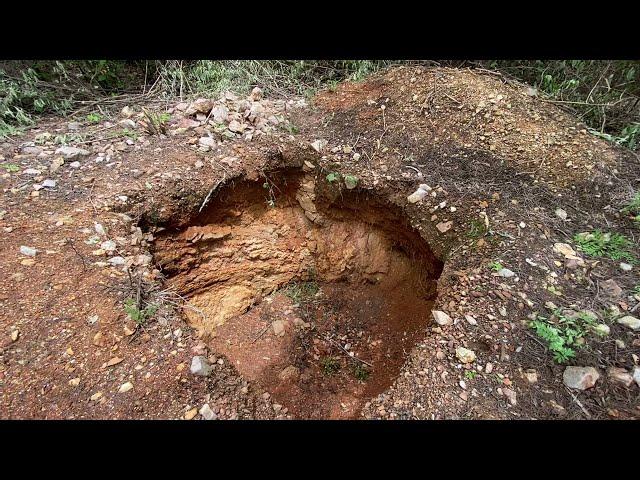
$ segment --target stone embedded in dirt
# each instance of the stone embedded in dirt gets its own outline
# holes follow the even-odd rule
[[[515,273],[509,269],[507,268],[503,268],[496,273],[501,277],[510,278],[515,276]]]
[[[436,225],[436,227],[441,233],[445,233],[451,229],[453,223],[452,221],[448,221],[446,222],[441,222]]]
[[[42,149],[38,147],[34,146],[26,146],[21,149],[21,153],[25,155],[31,155],[36,156],[41,154],[42,153]]]
[[[125,264],[127,262],[126,261],[123,257],[119,256],[115,256],[110,258],[106,261],[110,264],[114,266],[120,266]]]
[[[635,331],[640,330],[640,319],[637,318],[630,315],[617,319],[617,323],[627,327]]]
[[[621,296],[623,292],[622,288],[612,279],[601,282],[600,285],[601,291],[606,295],[612,298],[617,298]]]
[[[636,366],[638,365],[634,366],[632,373],[632,376],[639,388],[640,386],[640,366]]]
[[[125,393],[133,389],[133,384],[130,382],[126,382],[119,387],[118,392],[119,393]]]
[[[555,215],[559,218],[564,221],[567,219],[567,213],[564,209],[560,208],[557,208],[555,211]]]
[[[537,382],[538,381],[538,377],[537,372],[535,369],[529,369],[524,372],[525,378],[526,378],[528,382],[532,384]]]
[[[50,166],[50,171],[53,172],[57,171],[65,162],[64,157],[60,156],[53,159]]]
[[[328,141],[326,140],[322,140],[318,139],[320,140],[316,140],[310,144],[311,146],[316,152],[321,153],[328,143]]]
[[[46,188],[55,188],[56,186],[56,181],[51,179],[45,179],[42,184],[43,187]]]
[[[409,203],[416,203],[423,200],[428,194],[431,190],[430,186],[425,184],[421,184],[417,190],[406,198]]]
[[[627,263],[621,262],[619,265],[619,266],[622,271],[628,272],[632,270],[633,269],[633,265]]]
[[[202,376],[208,376],[212,372],[212,368],[208,362],[208,360],[203,356],[194,356],[191,363],[190,370],[192,374]]]
[[[40,170],[32,168],[27,168],[29,169],[25,169],[22,173],[28,175],[39,175],[43,172]]]
[[[136,122],[130,119],[124,119],[118,122],[118,124],[124,128],[131,129],[136,129],[137,125]]]
[[[503,393],[507,398],[510,404],[513,406],[517,405],[517,396],[515,391],[509,388],[503,388],[502,391]]]
[[[585,390],[593,387],[600,377],[600,375],[595,368],[591,367],[567,366],[563,374],[563,382],[568,388],[580,390]]]
[[[470,325],[475,326],[477,325],[477,320],[471,315],[466,314],[465,317],[466,320]]]
[[[229,123],[228,128],[231,132],[238,133],[242,133],[246,129],[246,125],[237,121],[238,120],[233,120]]]
[[[20,249],[20,253],[27,256],[35,257],[37,253],[37,250],[34,248],[26,246],[21,246]]]
[[[285,331],[285,326],[284,322],[280,320],[277,320],[272,323],[272,327],[274,334],[274,335],[279,336],[279,337],[284,335]]]
[[[632,375],[625,369],[616,367],[610,367],[607,371],[607,375],[609,379],[614,382],[622,384],[627,387],[628,387],[633,383],[634,379]]]
[[[217,416],[210,407],[208,403],[206,403],[200,408],[199,412],[202,417],[206,420],[216,420]]]
[[[215,148],[216,144],[216,142],[214,138],[207,136],[203,137],[201,137],[198,141],[199,145],[211,148]]]
[[[90,155],[90,152],[87,150],[75,147],[68,146],[64,146],[59,148],[55,151],[55,155],[62,155],[65,160],[75,159],[79,157],[85,157]]]
[[[192,408],[184,414],[183,418],[186,420],[192,420],[198,413],[198,409],[196,408]]]
[[[251,93],[248,98],[255,103],[263,98],[263,90],[258,87],[254,87],[251,92]]]
[[[474,351],[463,347],[458,347],[455,351],[456,356],[461,362],[466,363],[473,363],[476,359],[476,355]]]
[[[117,246],[115,242],[111,240],[108,240],[101,243],[100,246],[101,249],[107,252],[111,252],[115,250]]]
[[[20,336],[20,331],[17,329],[11,331],[11,340],[12,342],[16,342]]]
[[[80,168],[80,162],[76,161],[73,162],[69,164],[70,168],[76,169]]]
[[[131,107],[127,105],[128,106],[123,107],[121,111],[121,115],[127,118],[128,118],[132,117],[135,113],[135,112]]]
[[[106,232],[102,224],[98,223],[94,223],[94,228],[97,234],[102,236],[106,236]]]
[[[606,336],[610,334],[610,327],[606,324],[602,323],[600,324],[596,324],[593,328],[594,332],[599,335],[602,336]]]
[[[281,380],[289,380],[296,381],[298,378],[300,373],[298,368],[292,365],[290,365],[281,371],[278,376]]]
[[[449,315],[442,311],[437,310],[433,310],[432,315],[438,325],[444,326],[445,325],[450,325],[454,322],[453,321]]]
[[[566,258],[579,258],[576,253],[574,249],[568,244],[564,243],[555,243],[553,247],[553,251],[564,256]]]

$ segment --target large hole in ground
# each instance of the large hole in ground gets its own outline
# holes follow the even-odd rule
[[[324,178],[294,169],[269,174],[261,181],[245,181],[223,187],[207,207],[185,228],[163,230],[156,243],[156,258],[176,291],[190,302],[185,314],[189,323],[197,329],[213,351],[226,355],[243,377],[261,384],[277,401],[299,418],[356,418],[365,402],[390,387],[412,347],[420,340],[436,294],[436,283],[443,266],[420,235],[411,227],[400,210],[369,192],[338,189]]]

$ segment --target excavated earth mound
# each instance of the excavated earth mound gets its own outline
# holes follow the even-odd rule
[[[639,418],[640,335],[633,320],[639,316],[638,231],[632,215],[623,208],[639,189],[640,165],[637,155],[592,136],[584,125],[552,103],[532,95],[532,89],[487,71],[400,66],[319,94],[310,103],[264,99],[257,89],[247,99],[231,95],[172,106],[166,137],[143,132],[144,115],[135,105],[98,126],[52,119],[0,145],[3,196],[0,208],[0,415],[4,418],[415,418]],[[594,319],[575,345],[575,356],[559,364],[530,322],[541,318],[555,326],[579,321],[587,315]],[[575,234],[599,230],[626,235],[628,261],[587,255],[576,242]],[[136,138],[121,139],[108,132],[123,125],[136,130]]]

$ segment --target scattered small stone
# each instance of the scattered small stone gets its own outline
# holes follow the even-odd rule
[[[632,375],[625,369],[616,367],[610,367],[607,372],[607,375],[610,380],[625,385],[623,386],[629,387],[633,383],[634,379]]]
[[[619,265],[621,270],[627,272],[631,271],[633,268],[633,266],[632,265],[627,263],[621,262]]]
[[[216,142],[214,138],[207,136],[206,136],[199,139],[199,145],[208,147],[213,148],[215,148],[216,144]]]
[[[569,244],[563,243],[555,243],[553,247],[554,252],[555,252],[562,255],[566,258],[577,258],[576,252],[575,251]]]
[[[476,360],[476,356],[475,352],[469,349],[462,347],[458,347],[455,352],[457,357],[461,362],[466,363],[471,363],[475,361]]]
[[[453,223],[452,221],[448,221],[446,222],[441,222],[436,225],[436,227],[441,233],[445,233],[451,229]]]
[[[555,211],[555,215],[559,218],[564,221],[567,219],[567,213],[564,209],[560,208],[557,208]]]
[[[196,408],[192,408],[187,412],[185,413],[183,418],[186,420],[192,420],[198,413],[198,409]]]
[[[217,416],[210,407],[209,404],[205,403],[200,409],[199,412],[202,417],[206,420],[216,420]]]
[[[26,246],[21,246],[20,249],[20,253],[27,256],[34,257],[36,256],[37,250],[33,248]]]
[[[449,315],[442,311],[436,310],[432,310],[432,314],[437,324],[442,326],[447,325],[449,325],[453,323],[453,321]]]
[[[529,369],[524,372],[524,374],[528,382],[532,384],[537,382],[538,380],[537,371],[534,369]]]
[[[73,162],[69,164],[71,165],[69,165],[71,168],[76,169],[80,168],[80,162],[76,161]]]
[[[465,317],[466,320],[470,325],[475,326],[477,325],[477,320],[471,315],[466,314]]]
[[[20,335],[20,331],[17,329],[11,331],[11,340],[12,342],[16,342],[19,339]]]
[[[594,332],[601,336],[606,336],[610,334],[610,327],[606,324],[602,323],[600,324],[596,324],[593,328]]]
[[[515,273],[509,269],[507,268],[503,268],[497,272],[499,276],[507,278],[510,278],[515,276]]]
[[[204,356],[194,356],[191,363],[190,370],[192,374],[202,376],[208,376],[212,372],[212,368]]]
[[[617,319],[617,323],[627,327],[635,331],[640,330],[640,319],[637,318],[630,315]]]
[[[409,203],[416,203],[424,199],[428,194],[432,188],[425,184],[419,186],[419,188],[413,193],[406,198]]]
[[[95,402],[96,401],[100,399],[103,395],[103,393],[101,392],[97,392],[91,396],[90,399],[90,400]]]
[[[281,371],[279,375],[278,375],[281,380],[293,380],[295,381],[299,376],[299,370],[296,366],[290,365]]]
[[[515,391],[509,388],[503,388],[502,391],[503,393],[507,398],[510,404],[513,406],[517,405],[517,396]]]
[[[42,187],[47,188],[55,188],[56,186],[56,181],[51,179],[47,179],[42,182]]]
[[[101,249],[107,252],[111,252],[115,250],[117,246],[115,242],[111,240],[107,240],[107,241],[102,242],[100,246]]]
[[[106,261],[110,264],[114,266],[120,266],[125,264],[127,262],[126,261],[123,257],[119,256],[115,256],[110,258]]]
[[[133,384],[130,382],[126,382],[119,387],[118,393],[125,393],[133,389]]]
[[[567,366],[563,374],[563,379],[564,383],[568,388],[580,390],[585,390],[593,387],[600,377],[600,375],[595,368],[591,367]]]

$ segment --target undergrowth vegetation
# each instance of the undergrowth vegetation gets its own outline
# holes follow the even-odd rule
[[[585,232],[579,233],[574,236],[574,240],[580,250],[586,254],[593,257],[605,257],[615,261],[624,260],[633,263],[637,261],[636,256],[629,250],[633,247],[633,243],[625,236],[619,233],[603,232],[599,230],[591,232]]]
[[[555,309],[551,318],[544,317],[539,315],[529,325],[541,339],[545,341],[554,358],[557,363],[563,363],[576,356],[576,348],[580,348],[584,344],[584,340],[588,333],[593,330],[597,323],[596,318],[589,314],[584,312],[580,312],[573,316],[567,316],[559,309]]]
[[[113,101],[114,97],[130,94],[183,99],[199,96],[216,96],[227,90],[246,95],[254,86],[260,86],[268,96],[279,97],[302,95],[309,97],[319,89],[336,90],[338,83],[345,80],[358,81],[386,66],[402,63],[493,69],[510,78],[533,85],[542,97],[574,112],[588,125],[593,133],[606,139],[632,149],[640,148],[640,61],[547,60],[541,61],[508,60],[462,61],[328,60],[157,61],[68,60],[26,62],[20,61],[0,62],[0,138],[20,132],[22,128],[32,125],[36,116],[49,113],[67,115],[91,101],[102,99]],[[82,116],[90,122],[99,122],[99,117],[85,111]]]

